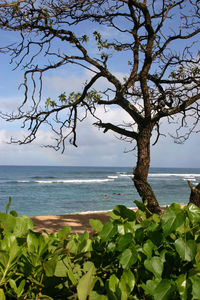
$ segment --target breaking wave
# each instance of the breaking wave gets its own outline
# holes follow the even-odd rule
[[[41,180],[35,181],[36,183],[43,184],[61,183],[70,183],[74,184],[89,183],[101,183],[105,182],[114,181],[114,179],[68,179],[64,180],[60,179],[62,180]]]

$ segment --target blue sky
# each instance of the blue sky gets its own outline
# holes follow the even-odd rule
[[[11,136],[17,138],[25,134],[20,122],[8,123],[0,118],[0,165],[50,165],[105,166],[125,166],[134,167],[136,160],[136,152],[130,151],[133,145],[120,141],[111,131],[105,134],[92,125],[94,121],[91,116],[79,127],[77,140],[78,148],[67,144],[64,154],[57,152],[52,149],[41,147],[44,142],[51,143],[53,134],[45,129],[39,130],[37,140],[28,145],[24,145],[8,144]],[[163,120],[163,132],[167,137],[161,137],[159,141],[155,146],[151,148],[151,167],[200,167],[200,157],[199,153],[200,145],[200,140],[199,135],[193,135],[183,145],[175,144],[168,134],[169,132],[173,133],[173,129]],[[18,86],[23,80],[23,71],[18,70],[12,71],[13,66],[10,63],[10,59],[8,55],[0,54],[0,63],[1,67],[0,78],[0,111],[7,112],[11,112],[16,110],[16,108],[23,99],[23,91],[18,91]],[[89,74],[85,71],[81,71],[73,68],[69,69],[63,68],[47,74],[44,79],[45,94],[51,96],[57,95],[70,87],[70,90],[76,90],[77,86],[84,82],[88,78]],[[115,108],[105,115],[101,108],[98,113],[105,118],[114,122],[120,118],[126,120],[127,116],[117,108]],[[116,65],[111,66],[118,78],[123,78],[124,74],[123,63],[123,58],[121,58],[116,69]],[[0,31],[0,41],[11,41],[16,38],[14,35]],[[98,84],[103,86],[103,81]]]
[[[78,132],[78,149],[68,144],[64,154],[41,146],[45,140],[51,142],[51,132],[39,131],[37,140],[28,145],[24,145],[8,144],[10,137],[19,137],[24,135],[20,122],[13,122],[11,123],[0,120],[0,164],[15,165],[81,165],[96,166],[100,165],[107,166],[134,166],[136,161],[136,152],[123,153],[131,149],[132,145],[118,140],[114,134],[110,132],[105,134],[92,125],[93,120],[90,116],[81,126]],[[199,156],[200,142],[199,135],[192,135],[183,145],[175,144],[173,140],[168,134],[169,130],[172,134],[174,130],[165,123],[165,131],[166,137],[162,136],[157,144],[151,148],[151,166],[158,167],[166,166],[167,167],[200,167],[200,154]],[[18,91],[18,85],[23,75],[19,72],[12,71],[10,67],[1,56],[0,61],[2,66],[0,77],[0,110],[9,112],[14,111],[17,106],[23,98],[22,93]],[[46,79],[48,89],[50,95],[57,92],[62,89],[66,82],[72,86],[79,82],[80,76],[75,74],[66,75],[62,70],[59,76],[59,73]],[[109,119],[117,120],[121,112],[117,109],[113,109],[109,114]]]

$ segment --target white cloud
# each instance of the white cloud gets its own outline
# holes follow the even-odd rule
[[[84,81],[86,80],[85,76],[78,77],[74,75],[70,75],[70,76],[63,77],[59,76],[46,77],[45,82],[45,83],[50,91],[52,90],[57,92],[61,92],[65,91],[68,92],[73,91],[77,92],[81,90],[82,90]]]
[[[0,164],[22,164],[29,165],[33,164],[52,165],[111,165],[115,166],[120,165],[127,165],[127,155],[123,153],[125,145],[115,138],[112,133],[103,134],[96,128],[90,126],[86,123],[81,125],[78,135],[77,142],[79,147],[76,148],[66,143],[66,150],[63,155],[59,152],[54,151],[53,149],[40,147],[41,144],[52,144],[53,140],[53,136],[52,132],[44,131],[40,130],[37,135],[37,139],[33,143],[26,145],[7,144],[11,135],[17,139],[24,136],[25,132],[21,130],[9,132],[5,130],[0,130]]]
[[[56,76],[46,76],[45,79],[44,84],[45,82],[45,88],[50,90],[51,91],[59,93],[64,91],[68,93],[73,91],[78,92],[78,91],[82,91],[84,87],[84,83],[89,81],[94,75],[94,73],[89,70],[85,69],[83,69],[81,73],[80,72],[78,76],[76,73],[73,73],[73,69],[71,70],[71,74],[69,74],[69,70],[66,68],[65,72],[62,71],[58,72]],[[111,83],[110,83],[104,78],[99,78],[93,86],[93,88],[94,88],[99,91],[104,90],[108,87],[113,87]],[[123,78],[127,75],[125,73],[119,72],[113,72],[113,76],[114,75],[122,82],[123,82]]]
[[[7,134],[6,130],[0,130],[0,148],[2,148],[8,140],[7,139]]]
[[[14,97],[0,97],[0,111],[5,112],[10,112],[15,111],[18,106],[22,103],[23,99],[24,98],[16,97],[12,96]]]
[[[78,149],[68,144],[66,146],[66,150],[63,155],[60,153],[48,148],[43,148],[39,146],[45,142],[51,144],[53,135],[51,132],[42,130],[38,131],[38,139],[31,144],[20,146],[6,143],[9,139],[10,134],[18,138],[24,134],[24,131],[20,130],[13,130],[9,133],[6,129],[0,130],[0,164],[14,164],[37,165],[77,165],[126,166],[134,167],[136,160],[136,152],[124,153],[125,149],[131,149],[131,145],[118,140],[114,136],[113,132],[107,132],[106,134],[94,127],[88,125],[89,119],[85,124],[81,124],[77,137]],[[151,166],[190,167],[200,167],[200,158],[199,154],[200,142],[196,135],[193,135],[190,140],[183,145],[174,144],[172,139],[161,137],[161,138],[157,145],[151,148]]]
[[[99,107],[98,106],[96,113],[97,117],[98,117],[104,122],[108,122],[112,123],[116,125],[123,124],[123,122],[130,123],[134,122],[133,121],[127,112],[121,108],[116,106],[106,107],[106,111],[103,106]],[[89,118],[92,122],[92,117],[90,117]]]
[[[161,137],[157,145],[152,147],[151,150],[152,155],[151,156],[152,165],[154,166],[158,166],[181,167],[196,168],[200,167],[200,158],[199,154],[200,142],[198,136],[194,135],[190,137],[190,139],[183,144],[175,144],[172,138],[168,137]]]
[[[131,149],[132,145],[124,143],[116,139],[115,134],[109,130],[105,135],[102,131],[92,125],[96,120],[92,116],[88,116],[87,120],[79,125],[77,139],[79,147],[75,148],[67,144],[66,151],[63,155],[59,152],[46,148],[41,148],[40,144],[51,144],[53,140],[53,135],[51,131],[39,130],[37,138],[32,144],[19,146],[7,144],[11,135],[18,138],[26,133],[17,127],[20,122],[8,123],[4,124],[1,120],[0,135],[0,164],[55,165],[93,165],[134,166],[136,161],[136,153],[131,152],[127,154],[123,153],[125,149]],[[152,157],[151,162],[151,166],[192,167],[200,167],[200,157],[199,155],[200,141],[195,134],[183,145],[174,144],[172,139],[162,137],[156,146],[151,148]],[[90,78],[91,73],[86,70],[78,75],[72,74],[67,76],[65,73],[59,73],[55,76],[50,77],[46,77],[45,82],[49,92],[54,92],[58,93],[64,91],[69,92],[73,90],[78,91],[86,79]],[[110,122],[117,125],[123,123],[123,121],[132,122],[129,116],[125,111],[115,106],[105,113],[103,106],[97,109],[97,115],[101,118],[103,122]],[[20,103],[20,99],[14,96],[7,98],[0,97],[0,110],[4,109],[15,110],[16,104]],[[163,133],[167,133],[174,130],[173,126],[168,126],[166,121],[163,121]],[[97,89],[105,89],[105,80],[99,80],[96,84]],[[122,81],[125,74],[121,73],[114,73]]]

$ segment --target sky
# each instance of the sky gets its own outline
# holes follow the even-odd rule
[[[74,166],[121,166],[134,167],[136,163],[137,155],[135,151],[130,150],[135,146],[120,140],[110,131],[105,134],[100,130],[93,126],[94,120],[90,116],[78,127],[78,132],[77,141],[78,147],[76,148],[68,144],[64,153],[48,148],[43,147],[44,141],[47,143],[52,143],[52,133],[44,128],[39,131],[36,139],[32,144],[24,145],[10,144],[9,142],[11,137],[18,138],[23,137],[25,133],[21,123],[17,121],[10,123],[0,118],[0,165],[41,165]],[[173,129],[165,121],[162,128],[166,136],[161,136],[159,141],[155,146],[151,147],[151,167],[181,167],[196,168],[200,167],[200,157],[199,153],[200,145],[200,135],[194,134],[183,144],[175,144],[173,140],[169,135],[169,132],[173,133]],[[23,91],[17,88],[23,80],[23,70],[12,70],[14,66],[10,64],[10,57],[6,54],[0,54],[0,63],[1,67],[0,76],[0,111],[5,112],[12,113],[23,100]],[[79,85],[85,81],[88,77],[87,71],[77,71],[77,69],[66,69],[64,67],[44,76],[45,94],[53,96],[58,94],[64,90],[76,90]],[[111,120],[116,123],[120,119],[128,120],[126,114],[117,107],[105,114],[102,108],[98,111],[99,115],[104,117],[104,120]],[[124,75],[123,64],[123,58],[122,58],[118,65],[118,71],[115,71],[115,75],[122,79]],[[0,41],[12,41],[14,35],[0,31]],[[98,86],[103,86],[104,82],[100,82]]]

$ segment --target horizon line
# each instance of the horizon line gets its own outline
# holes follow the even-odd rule
[[[117,166],[109,165],[105,166],[95,165],[35,165],[37,164],[31,165],[33,164],[28,165],[16,164],[0,164],[0,167],[76,167],[85,168],[83,167],[92,168],[129,168],[134,169],[135,165],[134,167],[130,166]],[[159,169],[160,168],[165,168],[182,169],[200,169],[200,167],[188,167],[166,166],[150,166],[149,170],[150,169],[155,168]]]

